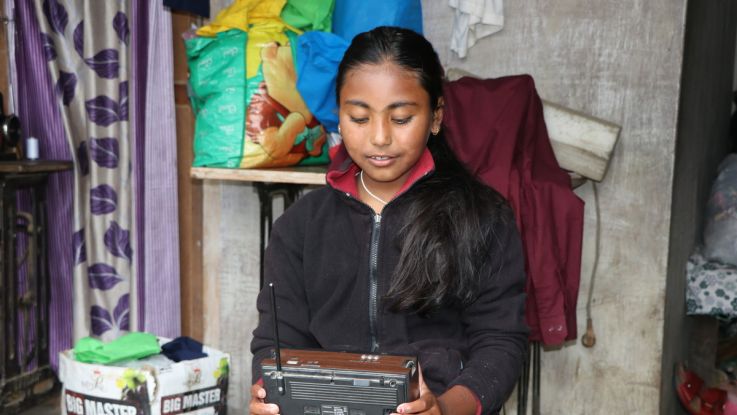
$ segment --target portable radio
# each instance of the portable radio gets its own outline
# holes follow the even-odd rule
[[[277,404],[281,415],[387,415],[394,412],[399,404],[419,399],[419,374],[416,356],[411,356],[334,352],[315,350],[280,349],[279,345],[274,289],[270,283],[272,316],[274,321],[275,357],[262,360],[261,365],[267,402]]]

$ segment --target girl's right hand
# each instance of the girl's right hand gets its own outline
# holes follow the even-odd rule
[[[249,404],[249,410],[251,415],[275,415],[279,414],[279,407],[275,404],[265,403],[266,391],[260,384],[254,384],[251,388],[251,400]]]

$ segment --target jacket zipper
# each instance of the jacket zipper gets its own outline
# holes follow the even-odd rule
[[[381,223],[381,215],[372,211],[374,216],[371,236],[369,262],[369,318],[370,340],[370,352],[377,352],[379,347],[377,336],[378,302],[378,278],[377,274],[378,264],[378,248]],[[349,192],[341,192],[349,199],[354,199],[371,209],[368,205],[355,198]],[[403,194],[416,185],[416,180]],[[421,177],[427,176],[432,171],[427,171]]]
[[[371,235],[369,281],[369,321],[371,345],[370,346],[371,352],[376,352],[379,347],[377,340],[377,302],[378,278],[377,274],[378,264],[378,252],[381,218],[381,214],[375,214],[373,224]]]

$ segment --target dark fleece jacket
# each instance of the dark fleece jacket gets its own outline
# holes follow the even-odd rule
[[[521,243],[512,215],[504,220],[489,218],[493,223],[489,237],[494,239],[478,298],[465,308],[447,306],[424,317],[414,313],[393,313],[381,299],[386,293],[392,273],[400,257],[399,232],[403,225],[403,200],[413,184],[432,172],[432,158],[426,150],[422,160],[425,166],[416,167],[403,191],[385,207],[380,217],[377,266],[378,304],[375,333],[379,353],[417,355],[427,384],[437,396],[455,384],[467,386],[479,399],[483,413],[493,413],[499,410],[513,389],[520,373],[527,346],[528,329],[524,320],[524,262]],[[265,286],[273,282],[276,289],[281,347],[306,348],[365,353],[371,351],[369,251],[376,218],[374,212],[358,198],[355,183],[356,166],[348,160],[339,170],[328,173],[329,186],[312,191],[293,204],[275,223],[265,257]],[[258,296],[259,323],[253,334],[253,383],[261,378],[260,362],[271,355],[273,343],[269,293],[265,288]]]

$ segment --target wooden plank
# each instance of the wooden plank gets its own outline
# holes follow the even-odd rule
[[[191,168],[191,177],[206,180],[221,180],[234,181],[257,182],[288,183],[303,184],[322,185],[326,184],[325,174],[328,166],[301,166],[294,167],[263,169],[232,169],[218,168],[196,167]]]
[[[32,161],[26,160],[21,161],[0,161],[0,173],[24,173],[55,172],[67,170],[73,168],[73,164],[71,161],[45,160],[36,160]]]
[[[203,302],[202,316],[206,323],[203,328],[203,343],[221,349],[220,329],[225,319],[221,314],[221,280],[223,276],[221,268],[222,256],[222,250],[220,229],[221,223],[221,183],[210,181],[203,184],[203,199],[211,202],[203,206],[203,254],[203,273],[202,277],[203,285],[201,295]]]
[[[188,101],[177,100],[176,105],[177,157],[179,204],[180,266],[180,275],[182,334],[203,342],[204,337],[203,272],[202,243],[203,239],[203,197],[202,182],[191,178],[189,172],[193,159],[192,145],[194,134],[194,118]],[[187,13],[173,12],[172,19],[174,62],[174,89],[185,87],[187,82],[186,55],[181,34],[198,20]]]
[[[612,123],[586,115],[582,113],[545,100],[543,100],[543,111],[546,125],[554,153],[559,164],[563,169],[575,172],[587,178],[597,181],[601,181],[605,175],[611,155],[618,138],[620,127]]]

